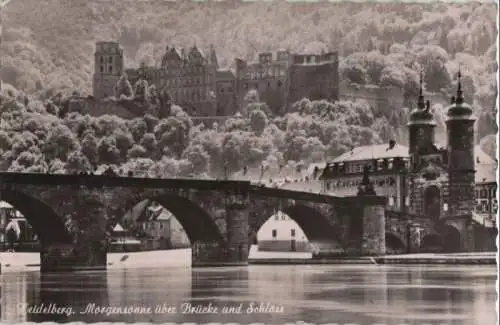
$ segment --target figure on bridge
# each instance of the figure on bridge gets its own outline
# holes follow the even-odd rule
[[[15,219],[11,219],[9,223],[7,225],[5,229],[6,236],[8,244],[8,251],[10,252],[14,252],[14,246],[15,242],[19,239],[21,231],[18,223]]]

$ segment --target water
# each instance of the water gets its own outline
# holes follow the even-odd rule
[[[65,274],[41,274],[37,272],[6,273],[1,275],[1,322],[77,321],[94,322],[100,321],[119,322],[196,322],[200,323],[223,322],[282,324],[289,322],[304,321],[318,324],[330,322],[342,324],[350,323],[363,324],[496,324],[496,268],[492,266],[340,266],[336,265],[312,266],[256,266],[202,269],[195,268],[115,270],[100,272]],[[108,314],[96,313],[96,307],[90,313],[82,314],[93,306],[138,307],[136,313]],[[248,313],[248,308],[253,302],[255,307],[260,303],[268,303],[275,308]],[[57,306],[59,310],[47,311],[32,309],[28,314],[26,308],[41,307],[42,303],[45,308]],[[233,306],[233,313],[225,315],[221,309],[225,306]],[[189,303],[198,313],[182,313]],[[201,307],[210,308],[209,313],[199,313]],[[163,306],[163,310],[156,310],[156,306]]]

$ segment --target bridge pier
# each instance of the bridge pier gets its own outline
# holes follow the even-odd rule
[[[225,198],[226,202],[225,209],[226,235],[223,242],[203,242],[201,241],[195,242],[192,248],[192,266],[223,266],[244,265],[248,265],[249,243],[249,210],[248,197],[243,195],[227,195]]]
[[[377,204],[371,204],[369,205],[365,205],[362,210],[363,227],[361,245],[361,253],[366,256],[375,255],[385,255],[386,251],[385,232],[385,205]]]

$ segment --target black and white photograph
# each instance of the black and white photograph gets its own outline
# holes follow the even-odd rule
[[[497,1],[189,0],[0,0],[0,323],[126,323],[181,324],[498,325],[498,122],[498,5]]]

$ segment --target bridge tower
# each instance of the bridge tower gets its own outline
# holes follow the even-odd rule
[[[93,96],[97,98],[103,98],[115,95],[114,94],[114,88],[124,71],[123,51],[117,42],[96,42],[96,50],[94,56],[94,62],[93,91]]]
[[[472,227],[472,216],[475,206],[475,170],[474,147],[475,138],[474,131],[474,127],[475,119],[472,107],[465,102],[461,84],[461,73],[459,69],[458,76],[458,83],[456,97],[452,97],[451,102],[451,106],[448,107],[446,124],[448,145],[447,148],[449,183],[449,214],[451,221],[461,233],[462,250],[470,251],[474,249],[474,241]]]
[[[410,112],[407,126],[409,130],[409,150],[410,162],[408,180],[408,195],[410,199],[410,204],[409,209],[411,213],[419,215],[432,215],[438,220],[441,212],[439,203],[437,208],[431,209],[433,213],[429,213],[430,200],[426,200],[427,193],[431,185],[441,201],[442,184],[438,183],[435,178],[431,180],[424,176],[427,163],[428,157],[436,154],[438,150],[435,146],[435,133],[436,123],[433,114],[430,109],[430,102],[425,100],[423,93],[423,79],[421,71],[420,76],[420,86],[417,107]]]
[[[433,145],[435,141],[435,131],[436,123],[433,115],[428,106],[431,103],[426,103],[423,94],[423,77],[421,71],[420,76],[420,86],[417,107],[410,112],[409,120],[407,125],[409,129],[409,152],[412,162],[411,169],[415,169],[414,159],[416,154],[418,154],[419,149]]]

